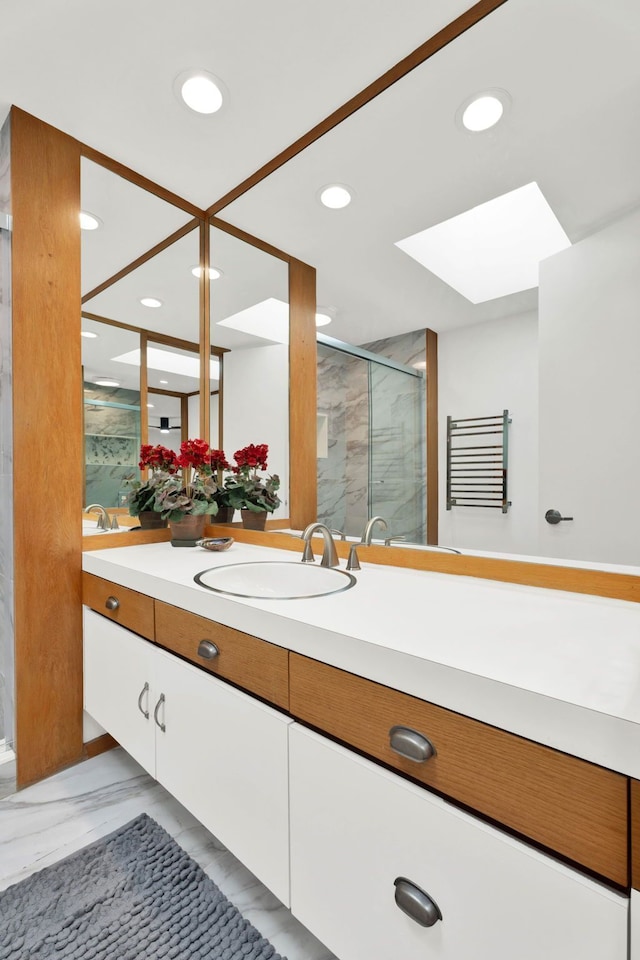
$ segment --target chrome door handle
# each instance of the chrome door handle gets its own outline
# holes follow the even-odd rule
[[[436,755],[436,749],[432,742],[424,735],[408,727],[398,725],[391,728],[389,732],[389,740],[391,749],[407,759],[417,762],[425,762]]]
[[[149,683],[146,681],[140,693],[138,699],[138,708],[144,717],[148,720],[150,715],[148,709],[144,710],[142,706],[142,700],[145,694],[149,695],[148,694],[149,690]],[[147,708],[148,706],[148,698],[147,700]]]
[[[215,659],[219,654],[219,650],[213,642],[206,640],[201,640],[198,647],[197,653],[202,659],[210,660]]]
[[[165,702],[165,696],[162,692],[155,706],[154,713],[154,721],[156,725],[160,728],[162,732],[166,732],[166,726],[164,722],[159,722],[158,717],[158,713],[160,708]]]
[[[105,602],[105,606],[107,610],[114,611],[118,609],[120,605],[119,600],[113,596],[109,596]]]
[[[438,920],[442,920],[442,914],[436,902],[423,890],[406,878],[399,877],[394,880],[395,892],[395,901],[398,907],[413,920],[424,927],[432,927]]]

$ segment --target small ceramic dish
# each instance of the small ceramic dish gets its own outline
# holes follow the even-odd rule
[[[197,545],[202,547],[208,550],[218,552],[226,550],[234,543],[234,538],[230,537],[224,538],[205,538],[197,541]]]

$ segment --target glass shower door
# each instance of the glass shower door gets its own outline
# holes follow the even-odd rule
[[[374,362],[369,362],[369,465],[369,516],[379,515],[387,519],[389,536],[402,536],[410,543],[426,543],[426,507],[425,380]]]

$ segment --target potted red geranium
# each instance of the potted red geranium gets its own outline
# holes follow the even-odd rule
[[[276,473],[265,478],[260,476],[258,470],[267,470],[268,444],[250,444],[234,453],[235,466],[231,468],[232,474],[224,481],[225,492],[230,506],[241,511],[243,526],[253,529],[265,529],[267,513],[272,513],[281,503],[276,493],[281,483]]]
[[[181,445],[179,454],[176,461],[180,472],[166,475],[158,486],[154,502],[155,507],[168,522],[172,530],[172,545],[191,546],[202,537],[207,517],[214,516],[218,513],[217,495],[219,488],[214,471],[217,467],[212,464],[213,455],[221,452],[211,450],[207,442],[201,439],[185,440]]]
[[[162,445],[143,444],[140,449],[140,460],[138,465],[141,470],[148,469],[150,473],[146,481],[127,481],[132,489],[128,497],[129,515],[139,518],[140,526],[144,529],[153,529],[167,526],[167,522],[155,506],[156,497],[160,487],[168,477],[175,474],[179,468],[177,455],[174,451]]]

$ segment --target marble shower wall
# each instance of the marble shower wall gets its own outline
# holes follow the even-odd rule
[[[138,467],[140,443],[140,414],[139,410],[140,396],[138,391],[119,388],[102,387],[92,383],[85,383],[85,491],[86,503],[99,503],[106,507],[120,506],[118,492],[123,489],[123,478],[132,474],[139,477]],[[105,406],[101,403],[125,404],[139,408],[133,411],[118,406]],[[91,405],[91,399],[101,401],[100,405]]]
[[[11,236],[9,229],[11,209],[10,198],[10,127],[8,119],[0,132],[0,741],[13,742],[14,731],[13,724],[14,705],[13,700],[14,680],[13,661],[14,627],[13,613],[14,603],[14,581],[12,488],[13,482],[12,381],[11,332]]]
[[[388,519],[390,535],[403,535],[412,542],[423,542],[425,533],[424,404],[423,381],[397,371],[318,345],[318,415],[327,418],[328,445],[327,456],[318,458],[318,519],[353,536],[361,536],[368,516],[378,513]],[[424,358],[424,331],[382,341],[365,348],[405,363]]]

